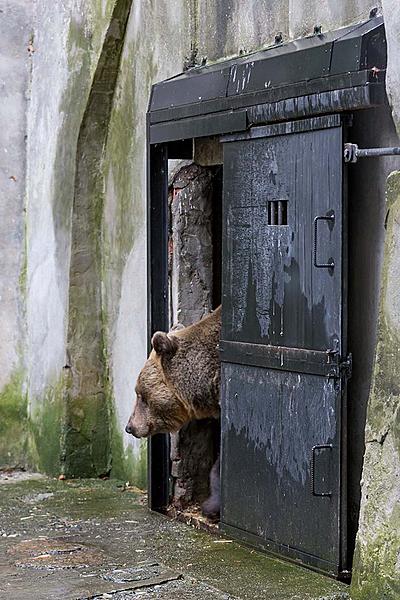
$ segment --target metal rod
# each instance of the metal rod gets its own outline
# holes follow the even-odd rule
[[[344,162],[350,162],[355,163],[359,158],[372,157],[376,157],[394,155],[400,155],[400,147],[369,148],[360,149],[357,144],[347,143],[344,146]]]
[[[387,148],[382,148],[360,149],[357,150],[357,158],[368,157],[380,156],[391,155],[400,155],[400,147],[389,147]]]

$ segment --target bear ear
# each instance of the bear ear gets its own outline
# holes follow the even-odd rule
[[[158,355],[163,356],[173,356],[176,352],[178,348],[179,344],[179,339],[175,336],[170,336],[163,332],[156,332],[152,338],[152,344],[153,348]]]

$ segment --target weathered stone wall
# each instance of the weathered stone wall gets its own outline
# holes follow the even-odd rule
[[[36,6],[31,100],[28,131],[27,297],[28,343],[27,353],[30,409],[36,463],[50,473],[64,472],[67,476],[104,474],[110,471],[145,486],[145,446],[123,437],[123,426],[132,407],[135,378],[145,358],[146,346],[145,184],[145,116],[150,88],[155,77],[161,79],[181,70],[188,40],[175,32],[185,27],[187,13],[183,2],[133,3],[128,0],[101,2],[64,2],[60,5],[38,2]]]
[[[349,538],[352,545],[357,531],[361,492],[360,485],[365,447],[365,427],[367,407],[375,358],[377,326],[385,234],[386,207],[385,202],[386,178],[399,164],[397,157],[386,156],[378,158],[363,160],[349,166],[347,170],[348,180],[348,251],[349,255],[348,298],[349,321],[348,326],[348,348],[353,350],[353,361],[352,376],[348,383],[348,439],[351,440],[348,450],[348,458],[351,468],[348,473],[348,498]],[[375,109],[357,112],[348,133],[349,139],[354,140],[363,148],[395,146],[399,144],[399,140],[388,105]]]
[[[189,325],[199,320],[212,310],[213,286],[213,263],[212,217],[213,175],[212,170],[193,164],[180,169],[176,174],[172,183],[172,189],[170,203],[170,219],[171,233],[170,238],[171,264],[171,307],[172,325],[179,323],[185,326]]]
[[[382,276],[382,284],[376,356],[372,384],[368,406],[365,440],[366,444],[362,481],[362,497],[352,587],[354,600],[397,599],[400,594],[400,431],[399,423],[400,409],[400,295],[399,291],[400,271],[400,172],[393,172],[388,180],[387,203],[388,214],[386,227],[385,254]]]

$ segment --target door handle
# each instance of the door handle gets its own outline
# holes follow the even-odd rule
[[[326,268],[333,269],[335,265],[333,258],[329,258],[327,263],[318,263],[318,221],[327,221],[328,223],[332,223],[332,227],[335,220],[335,216],[334,211],[329,211],[326,215],[322,215],[314,217],[314,233],[313,250],[314,266],[317,268]]]
[[[332,491],[322,492],[316,492],[315,489],[315,452],[318,450],[322,450],[327,449],[332,450],[333,447],[332,444],[323,444],[319,445],[312,446],[311,470],[311,490],[313,496],[322,497],[329,497],[332,495]]]

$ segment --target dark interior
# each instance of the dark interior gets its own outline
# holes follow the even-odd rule
[[[200,516],[200,507],[209,494],[209,473],[219,454],[220,440],[220,421],[215,419],[206,419],[190,422],[182,428],[177,437],[171,435],[171,493],[169,510],[172,515],[177,513],[183,518],[195,518]],[[211,308],[215,309],[221,304],[222,242],[222,165],[215,165],[207,167],[201,167],[209,171],[211,184],[210,197],[211,213],[210,226],[212,245],[212,257]],[[169,220],[170,240],[172,235],[172,216],[170,211]],[[170,203],[173,197],[170,192]],[[190,289],[186,291],[190,296]],[[170,280],[171,276],[171,264],[170,266]],[[185,294],[185,290],[180,291]]]

